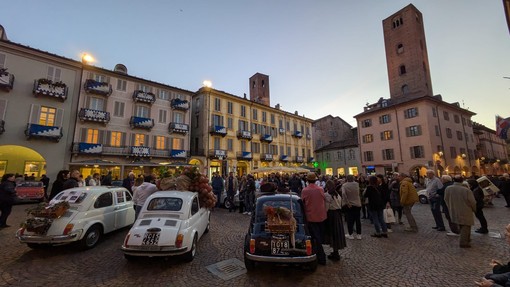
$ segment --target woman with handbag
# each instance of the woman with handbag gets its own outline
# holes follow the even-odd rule
[[[330,245],[333,250],[331,254],[327,256],[330,260],[335,261],[340,260],[340,256],[338,251],[346,247],[346,243],[341,209],[342,205],[342,199],[340,195],[337,191],[335,182],[332,180],[327,180],[325,187],[325,197],[327,212],[326,226],[325,233],[325,239],[324,243]]]
[[[368,180],[368,185],[365,192],[364,196],[368,201],[368,209],[372,218],[376,233],[371,235],[373,237],[382,238],[380,237],[388,238],[387,231],[387,227],[385,221],[384,223],[383,211],[386,205],[384,201],[381,193],[378,188],[378,180],[376,176],[370,176]]]

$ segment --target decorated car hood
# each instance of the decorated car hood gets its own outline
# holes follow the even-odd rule
[[[174,245],[181,226],[182,221],[180,219],[172,218],[145,218],[141,219],[138,219],[130,231],[130,236],[127,245],[147,245],[170,246]],[[155,240],[153,236],[151,240],[148,240],[148,234],[159,234]]]

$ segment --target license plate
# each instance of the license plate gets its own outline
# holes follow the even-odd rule
[[[160,233],[145,233],[142,243],[142,245],[157,245],[159,241],[160,235]]]
[[[287,236],[274,236],[271,241],[271,254],[274,255],[286,255],[290,254],[285,250],[288,250],[290,247],[289,241]]]

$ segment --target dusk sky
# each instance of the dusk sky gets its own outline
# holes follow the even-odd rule
[[[205,80],[212,80],[213,88],[239,96],[249,93],[248,78],[258,72],[270,76],[271,107],[279,103],[284,111],[298,113],[314,120],[328,115],[339,116],[351,125],[357,126],[353,116],[362,112],[366,103],[375,103],[380,97],[389,98],[389,91],[382,26],[382,20],[411,3],[423,13],[433,91],[448,102],[459,102],[461,106],[476,113],[473,120],[495,130],[495,114],[510,118],[510,80],[503,77],[510,77],[510,37],[501,0],[419,0],[415,1],[341,0],[308,1],[304,0],[201,0],[173,0],[135,1],[131,0],[85,1],[68,0],[40,1],[17,0],[3,1],[0,11],[0,22],[11,41],[80,61],[80,54],[87,51],[98,61],[94,65],[112,70],[117,63],[127,65],[128,74],[196,92]]]

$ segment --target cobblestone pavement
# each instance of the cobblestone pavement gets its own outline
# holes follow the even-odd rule
[[[458,247],[458,237],[451,237],[432,229],[433,219],[428,205],[419,204],[412,208],[420,229],[416,234],[403,233],[403,226],[395,226],[388,239],[369,237],[375,230],[368,220],[363,222],[363,240],[348,240],[348,247],[341,251],[341,262],[328,261],[327,266],[319,266],[316,272],[306,271],[296,267],[266,265],[226,281],[208,271],[205,267],[224,260],[236,258],[243,262],[243,239],[249,223],[249,216],[230,212],[223,209],[215,210],[212,215],[210,232],[200,240],[195,260],[188,264],[175,259],[150,259],[131,262],[125,260],[119,248],[128,229],[124,229],[109,235],[94,249],[82,252],[71,246],[62,246],[41,250],[33,250],[18,242],[14,235],[16,227],[0,229],[0,286],[474,286],[473,282],[490,270],[488,263],[492,257],[506,262],[510,259],[509,248],[504,239],[504,226],[510,222],[510,209],[505,207],[503,198],[495,198],[493,207],[484,209],[492,236],[472,233],[472,249],[462,249]],[[24,210],[31,205],[16,205],[8,223],[14,226],[24,221]],[[502,238],[494,238],[494,234],[501,234]],[[475,228],[480,226],[475,218]],[[330,249],[325,247],[327,254]]]

